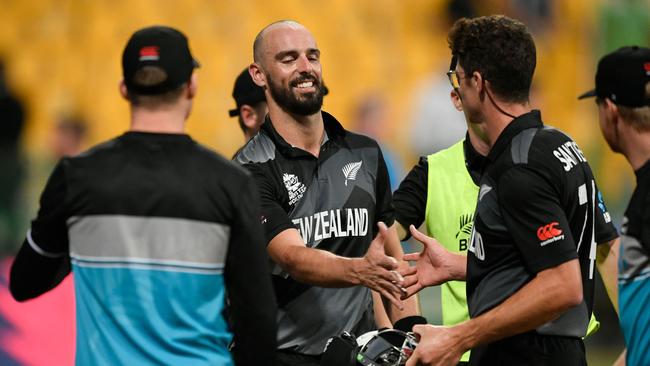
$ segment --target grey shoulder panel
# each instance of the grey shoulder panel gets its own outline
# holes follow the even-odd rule
[[[255,163],[261,163],[275,159],[276,148],[272,140],[266,134],[259,133],[250,140],[240,151],[235,157],[234,160],[240,164]]]
[[[513,138],[511,145],[511,154],[513,163],[518,164],[527,164],[530,149],[533,140],[538,131],[538,128],[531,128],[523,131]]]

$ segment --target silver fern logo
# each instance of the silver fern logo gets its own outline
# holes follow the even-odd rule
[[[347,186],[348,179],[349,180],[356,180],[356,177],[358,172],[362,165],[362,161],[358,161],[358,162],[349,163],[345,165],[342,169],[345,179],[345,185]]]

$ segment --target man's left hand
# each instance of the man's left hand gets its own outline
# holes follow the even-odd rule
[[[405,366],[416,366],[420,365],[433,366],[456,366],[465,350],[461,349],[459,340],[456,334],[455,328],[441,326],[425,325],[417,325],[413,327],[413,331],[420,336],[420,341],[414,352],[407,362]]]

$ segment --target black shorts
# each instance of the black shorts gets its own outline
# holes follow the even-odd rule
[[[473,366],[494,365],[549,366],[587,366],[584,344],[582,338],[540,335],[534,332],[528,332],[472,349],[469,364]]]

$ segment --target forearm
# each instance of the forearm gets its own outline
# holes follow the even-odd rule
[[[36,297],[50,290],[60,283],[70,271],[69,257],[64,256],[53,258],[43,256],[33,250],[25,240],[12,265],[10,276],[10,291],[13,297],[18,301],[25,301]]]
[[[375,323],[378,329],[385,328],[392,328],[392,323],[387,314],[386,305],[383,300],[382,296],[376,291],[372,291],[373,308],[374,312]]]
[[[454,327],[461,349],[465,351],[474,347],[499,340],[510,336],[532,330],[546,323],[555,319],[570,308],[582,302],[582,289],[579,262],[575,259],[558,266],[541,272],[527,284],[502,303],[493,309],[475,318]]]
[[[300,282],[322,287],[329,287],[336,288],[349,287],[362,284],[357,269],[361,264],[362,258],[348,258],[339,256],[327,251],[314,248],[300,247],[297,246],[292,248],[292,253],[284,257],[283,269],[289,273],[291,277]]]
[[[618,273],[618,264],[620,241],[617,239],[608,243],[604,243],[597,246],[597,266],[611,302],[616,312],[618,313],[618,283],[617,279]]]
[[[399,239],[401,236],[400,229],[403,229],[402,225],[396,221],[388,230],[388,235],[386,238],[385,248],[386,254],[391,256],[399,261],[398,267],[398,271],[402,271],[408,269],[409,265],[408,262],[403,260],[404,254],[401,243]],[[399,308],[385,298],[382,299],[388,317],[392,324],[401,319],[409,316],[420,315],[419,306],[417,296],[413,296],[402,301],[402,309]]]
[[[400,241],[405,240],[408,236],[409,235],[408,231],[408,227],[406,227],[403,225],[398,221],[396,221],[396,225],[395,223],[397,235]]]

